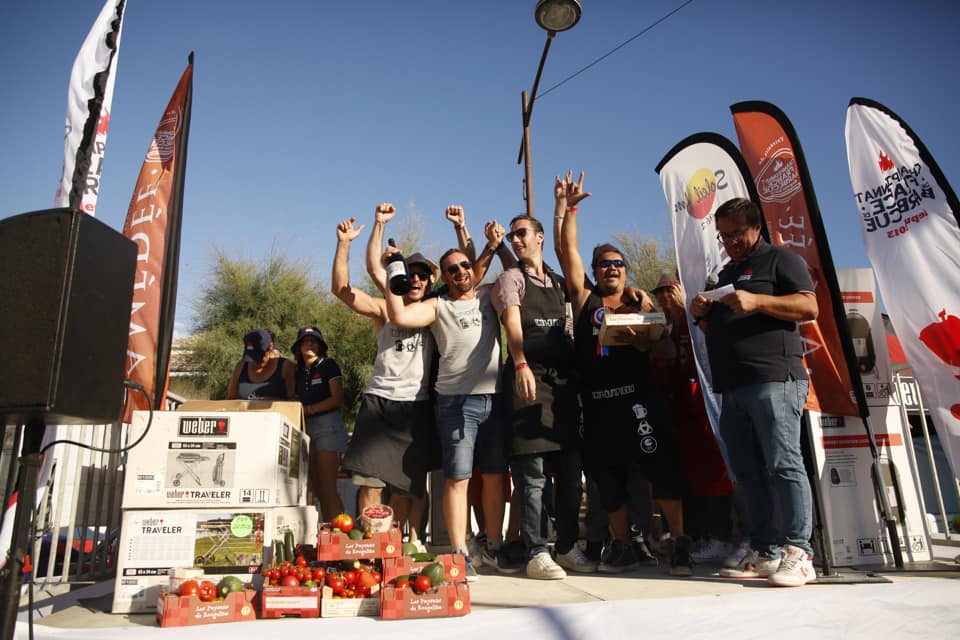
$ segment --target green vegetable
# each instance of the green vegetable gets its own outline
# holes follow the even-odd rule
[[[285,557],[284,546],[281,540],[274,540],[274,560],[275,564],[280,564],[284,562],[286,558]]]
[[[284,532],[284,546],[285,560],[292,562],[295,560],[296,554],[295,555],[294,537],[293,532],[287,527]]]

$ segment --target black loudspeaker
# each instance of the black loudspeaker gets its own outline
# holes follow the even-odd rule
[[[138,249],[136,244],[90,215],[65,209],[53,209],[16,215],[0,221],[0,416],[5,424],[18,424],[41,418],[48,424],[63,423],[99,424],[118,420],[121,412],[135,269]]]

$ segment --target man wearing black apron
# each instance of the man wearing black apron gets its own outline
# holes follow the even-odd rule
[[[521,532],[526,552],[526,572],[528,577],[539,579],[560,579],[566,576],[565,568],[581,572],[596,572],[597,564],[589,561],[577,545],[579,505],[582,490],[577,393],[575,382],[575,359],[571,340],[565,331],[565,288],[562,278],[551,271],[542,260],[543,228],[539,220],[526,216],[518,216],[511,221],[511,232],[507,235],[518,261],[518,266],[503,272],[491,291],[491,299],[505,329],[509,354],[505,382],[511,390],[511,468],[521,511]],[[557,563],[550,554],[544,529],[545,517],[544,492],[549,464],[555,472],[555,503],[557,530]],[[485,562],[497,568],[497,558],[485,558]]]

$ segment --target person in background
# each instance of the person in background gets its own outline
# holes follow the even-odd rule
[[[591,263],[594,286],[589,284],[578,248],[577,216],[579,202],[591,194],[582,191],[583,173],[576,182],[568,172],[567,180],[556,177],[555,199],[557,215],[564,211],[560,234],[561,244],[559,255],[573,310],[575,345],[584,418],[583,441],[585,470],[596,482],[604,508],[607,512],[612,541],[609,551],[599,565],[600,572],[619,573],[639,567],[639,561],[632,543],[628,522],[628,482],[631,468],[638,466],[653,486],[653,493],[673,535],[669,573],[678,576],[693,575],[689,553],[690,541],[684,534],[682,498],[686,489],[680,463],[678,433],[668,406],[654,385],[649,360],[649,337],[627,327],[616,332],[612,346],[601,345],[599,335],[605,314],[629,311],[650,311],[653,305],[646,293],[639,307],[634,307],[625,292],[627,265],[622,252],[613,245],[599,245],[594,249]]]
[[[244,355],[235,367],[228,390],[227,399],[261,399],[284,400],[291,398],[294,394],[295,377],[294,364],[289,360],[278,355],[270,332],[266,329],[258,328],[250,331],[244,337]]]
[[[684,520],[687,533],[701,544],[690,554],[695,562],[721,560],[731,554],[733,549],[729,542],[732,532],[732,497],[734,488],[707,414],[696,365],[681,283],[675,272],[662,273],[653,291],[659,306],[666,316],[667,328],[664,338],[651,344],[651,363],[657,385],[669,401],[680,432],[682,463],[689,491],[684,503]]]
[[[809,389],[798,323],[817,319],[818,308],[808,267],[800,256],[787,248],[772,246],[761,237],[761,208],[746,198],[734,198],[722,204],[714,214],[719,237],[730,259],[718,275],[717,287],[730,286],[733,290],[715,301],[698,293],[688,307],[695,324],[705,332],[714,390],[723,394],[719,426],[734,473],[744,492],[750,524],[751,550],[735,569],[721,569],[721,576],[740,578],[766,577],[773,586],[801,586],[817,578],[812,561],[812,496],[801,453],[801,418]]]
[[[337,477],[341,456],[346,450],[347,439],[346,430],[340,412],[344,399],[344,394],[341,371],[336,361],[328,357],[328,347],[319,328],[315,326],[307,326],[298,330],[297,337],[291,348],[297,359],[295,382],[296,396],[302,404],[306,418],[306,431],[310,438],[310,455],[309,472],[311,489],[320,506],[321,519],[327,522],[343,511],[343,505],[337,490]]]
[[[364,225],[357,227],[354,219],[341,221],[337,228],[337,248],[333,264],[332,292],[353,311],[372,320],[376,329],[377,350],[372,373],[361,402],[354,429],[342,467],[352,474],[354,484],[359,486],[359,508],[380,504],[384,487],[390,487],[390,503],[396,523],[407,524],[411,541],[418,541],[425,507],[427,471],[439,468],[439,442],[435,425],[433,401],[431,397],[431,375],[436,347],[429,329],[405,329],[388,322],[385,299],[372,296],[350,284],[349,271],[349,246],[359,235]],[[367,271],[381,292],[386,290],[386,272],[380,260],[385,226],[394,217],[396,209],[390,202],[376,206],[373,228],[367,246]],[[406,258],[412,288],[402,297],[405,305],[418,303],[429,293],[439,274],[439,267],[420,253],[413,253]]]

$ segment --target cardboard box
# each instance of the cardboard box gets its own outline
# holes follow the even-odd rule
[[[213,412],[217,413],[243,411],[270,411],[284,414],[291,422],[304,429],[305,422],[302,403],[295,401],[248,400],[191,400],[184,403],[177,409],[178,411],[201,412]]]
[[[320,616],[321,597],[322,593],[320,587],[264,587],[261,593],[261,618],[270,618],[289,617],[316,618]]]
[[[321,617],[325,618],[338,617],[375,617],[380,615],[381,607],[380,585],[376,585],[371,592],[371,597],[363,598],[343,598],[335,597],[329,585],[322,588],[321,606]]]
[[[423,568],[434,563],[440,563],[444,568],[444,577],[449,583],[466,582],[465,561],[464,556],[460,554],[437,554],[432,562],[416,562],[411,556],[402,556],[395,558],[387,558],[383,560],[383,584],[388,585],[392,584],[397,577],[406,575],[419,574]]]
[[[658,340],[666,328],[666,316],[661,312],[633,313],[609,313],[604,314],[598,337],[601,344],[607,346],[614,346],[618,345],[614,337],[620,331],[629,327],[639,334],[647,334],[651,340]]]
[[[155,607],[161,590],[169,585],[170,568],[192,567],[204,570],[205,578],[215,582],[227,575],[234,575],[246,582],[261,582],[259,572],[264,561],[265,551],[270,549],[274,539],[281,539],[287,527],[293,532],[295,544],[312,543],[316,538],[317,511],[313,506],[242,510],[200,510],[124,511],[122,520],[112,612],[120,613],[149,611]]]
[[[342,533],[334,533],[328,523],[324,523],[320,528],[317,545],[317,560],[324,561],[333,561],[359,559],[379,559],[400,557],[402,549],[402,538],[399,528],[395,526],[388,532],[373,533],[372,537],[359,540],[354,540]]]
[[[252,589],[247,589],[242,592],[229,593],[223,601],[202,602],[197,596],[181,596],[164,592],[160,594],[156,602],[156,619],[161,627],[173,627],[256,620],[255,600],[257,593]]]
[[[381,618],[388,619],[424,618],[458,616],[467,615],[470,611],[470,595],[467,583],[460,582],[456,583],[447,583],[434,588],[422,594],[415,593],[411,588],[397,589],[391,586],[386,586],[382,589]]]
[[[176,411],[154,413],[149,431],[142,441],[127,454],[122,505],[124,509],[141,509],[231,507],[252,508],[305,505],[308,480],[309,437],[280,412],[231,412],[221,413]],[[131,441],[140,437],[147,425],[148,412],[140,411],[134,413],[129,437]]]

